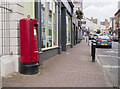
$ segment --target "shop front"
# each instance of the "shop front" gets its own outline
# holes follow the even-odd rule
[[[67,49],[71,47],[72,49],[73,45],[73,39],[72,41],[73,37],[72,34],[73,36],[72,30],[73,26],[72,28],[72,23],[73,9],[73,4],[70,2],[63,2],[65,1],[61,2],[61,43],[62,51],[66,51]]]
[[[39,33],[40,37],[39,42],[38,42],[40,46],[39,47],[40,51],[39,49],[39,57],[40,55],[39,60],[41,61],[42,59],[42,61],[46,59],[50,58],[56,55],[62,53],[60,52],[65,51],[72,46],[72,38],[71,34],[72,36],[71,30],[72,32],[72,25],[71,27],[72,21],[72,16],[73,8],[73,4],[70,2],[59,1],[59,2],[56,0],[48,0],[50,1],[46,0],[47,1],[41,0],[41,2],[35,2],[35,18],[39,20],[38,21],[40,20],[39,24],[41,27],[39,29]],[[40,18],[37,17],[41,16],[40,17]],[[40,8],[40,12],[39,10]]]

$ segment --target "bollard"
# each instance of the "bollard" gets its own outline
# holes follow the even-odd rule
[[[96,41],[92,41],[92,46],[91,47],[92,51],[91,49],[92,53],[91,51],[92,55],[91,53],[92,57],[92,62],[95,62],[95,58],[96,48]]]
[[[89,35],[88,37],[88,47],[89,45]]]
[[[92,57],[92,52],[93,46],[93,42],[91,42],[91,55]]]
[[[87,39],[86,37],[86,41],[87,43]]]

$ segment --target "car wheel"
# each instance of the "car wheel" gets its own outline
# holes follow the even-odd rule
[[[112,46],[109,46],[109,48],[112,48]]]

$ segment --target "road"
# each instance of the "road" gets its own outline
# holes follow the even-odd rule
[[[109,48],[97,48],[96,51],[98,59],[99,60],[101,65],[102,65],[103,71],[104,69],[106,73],[112,85],[113,85],[117,86],[118,84],[118,42],[112,42],[112,48],[111,49]]]

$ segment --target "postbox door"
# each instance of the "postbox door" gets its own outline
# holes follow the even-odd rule
[[[32,35],[31,39],[32,37],[31,45],[32,43],[31,47],[32,51],[31,49],[32,57],[32,62],[38,62],[38,25],[36,24],[34,24],[34,27],[32,29]]]

